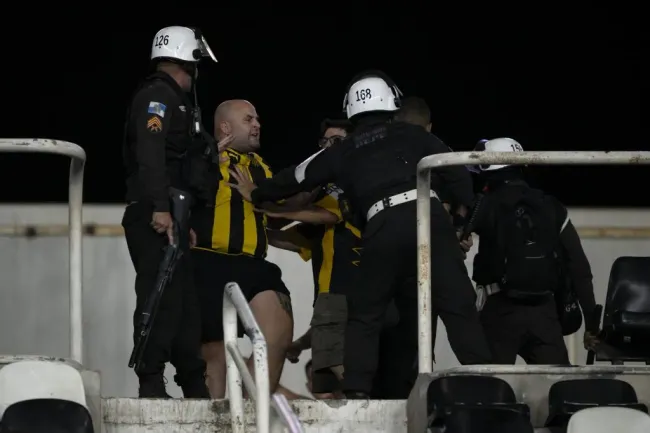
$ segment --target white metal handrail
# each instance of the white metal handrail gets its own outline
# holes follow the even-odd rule
[[[224,343],[226,350],[227,380],[231,417],[231,424],[233,433],[245,433],[245,426],[242,381],[247,390],[249,395],[255,399],[256,407],[256,424],[258,433],[270,433],[271,421],[270,406],[274,408],[276,413],[291,433],[303,433],[303,428],[297,417],[292,411],[285,397],[275,393],[271,399],[268,371],[268,359],[266,342],[246,299],[237,283],[231,282],[225,285],[223,311]],[[238,316],[241,321],[247,334],[251,340],[253,349],[255,381],[249,371],[243,356],[238,346]]]
[[[418,279],[418,318],[419,373],[431,373],[433,368],[433,353],[431,327],[431,276],[430,237],[431,233],[430,220],[430,188],[431,170],[440,167],[459,165],[564,165],[627,165],[650,164],[650,152],[601,152],[579,151],[544,151],[540,152],[455,152],[431,155],[424,158],[417,165],[417,193]]]
[[[70,331],[70,357],[81,364],[83,360],[83,314],[82,267],[82,220],[84,167],[86,160],[85,151],[78,145],[64,141],[45,139],[30,139],[0,139],[0,152],[9,153],[36,153],[61,155],[71,158],[69,177],[69,247]]]

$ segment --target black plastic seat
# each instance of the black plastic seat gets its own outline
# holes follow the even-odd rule
[[[491,376],[467,375],[440,377],[431,382],[427,391],[427,405],[429,417],[429,427],[439,427],[446,423],[447,417],[459,407],[465,407],[466,409],[497,408],[520,414],[526,419],[529,419],[530,410],[527,405],[518,403],[514,391],[507,382],[499,378]]]
[[[74,402],[54,399],[37,399],[23,401],[9,406],[5,411],[0,424],[0,433],[94,433],[91,416],[86,408]]]
[[[483,406],[479,407],[457,406],[450,410],[445,419],[445,432],[454,433],[533,433],[534,430],[529,418],[525,415],[517,411],[505,408],[497,407]]]
[[[549,415],[546,423],[546,427],[565,426],[568,422],[570,417],[578,411],[586,408],[607,406],[612,407],[621,407],[639,410],[646,413],[649,411],[646,405],[639,403],[635,390],[629,383],[615,379],[578,379],[557,382],[552,385],[549,391]]]
[[[643,362],[650,363],[650,257],[619,257],[613,264],[611,269],[605,306],[600,340],[604,343],[602,349],[597,350],[596,361],[608,361],[614,364],[622,364],[626,362]]]

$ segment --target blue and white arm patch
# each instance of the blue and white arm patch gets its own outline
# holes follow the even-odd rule
[[[166,108],[165,104],[159,102],[151,101],[149,104],[148,109],[148,113],[154,114],[160,116],[158,117],[164,118]]]

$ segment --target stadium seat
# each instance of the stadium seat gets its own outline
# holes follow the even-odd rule
[[[504,408],[492,406],[476,406],[472,407],[456,406],[446,415],[444,432],[455,433],[533,433],[534,430],[529,418],[525,415],[519,412]]]
[[[596,353],[596,361],[606,361],[619,365],[625,362],[645,362],[650,365],[650,257],[619,257],[614,262],[611,269],[600,339],[603,343]]]
[[[513,390],[509,384],[503,380],[492,376],[464,375],[440,377],[431,383],[427,391],[427,405],[430,427],[439,427],[447,424],[446,420],[453,413],[459,423],[466,415],[468,410],[488,408],[499,409],[494,415],[498,417],[503,411],[512,412],[521,416],[525,419],[529,419],[530,412],[528,406],[518,403]]]
[[[80,373],[71,366],[61,363],[49,361],[21,361],[6,365],[0,369],[0,433],[14,433],[18,432],[41,433],[94,433],[91,417],[87,408],[84,387]]]
[[[586,409],[581,411],[572,416],[568,423],[567,433],[645,433],[650,432],[650,416],[641,412],[631,409],[615,407],[601,407]]]
[[[548,427],[564,426],[568,423],[571,416],[583,409],[607,406],[632,409],[647,413],[649,409],[643,404],[639,403],[634,389],[629,383],[614,379],[579,379],[575,380],[567,380],[554,383],[549,389],[549,413],[546,425]]]

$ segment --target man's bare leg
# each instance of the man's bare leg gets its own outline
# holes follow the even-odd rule
[[[226,387],[226,362],[224,341],[212,342],[203,344],[202,349],[202,355],[206,363],[206,382],[212,398],[215,399],[222,399],[225,397]]]
[[[290,296],[270,290],[257,294],[250,303],[250,307],[263,334],[266,340],[268,355],[270,389],[273,394],[279,383],[283,368],[287,351],[292,342],[293,334],[293,320]],[[249,362],[249,369],[254,372],[252,361],[252,356]]]

